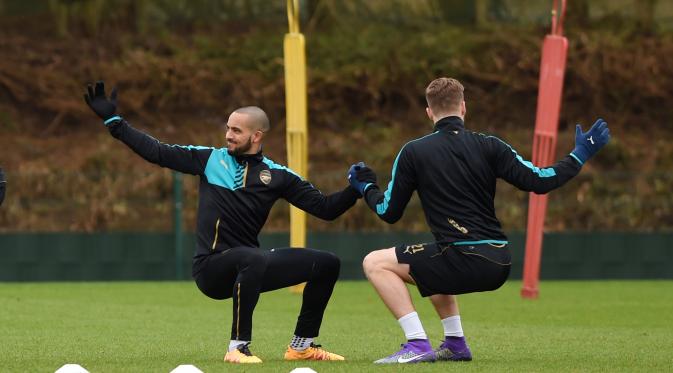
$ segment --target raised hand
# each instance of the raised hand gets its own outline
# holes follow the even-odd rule
[[[100,81],[95,83],[95,88],[90,84],[87,85],[87,93],[84,94],[85,101],[95,114],[105,121],[103,122],[107,125],[116,119],[120,119],[120,117],[115,115],[117,104],[117,92],[116,88],[112,89],[109,99],[106,97],[104,82]]]
[[[577,124],[576,129],[575,148],[571,153],[579,162],[583,164],[600,150],[604,146],[609,142],[610,136],[608,125],[603,119],[598,119],[587,132],[582,132],[582,128],[580,124]]]

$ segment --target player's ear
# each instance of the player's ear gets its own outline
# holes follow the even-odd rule
[[[261,143],[262,137],[263,139],[264,133],[260,130],[258,130],[253,133],[253,142],[257,143]]]
[[[466,102],[463,100],[461,103],[461,115],[464,117],[466,114]]]
[[[429,119],[434,122],[433,114],[432,110],[428,107],[426,107],[426,113]]]

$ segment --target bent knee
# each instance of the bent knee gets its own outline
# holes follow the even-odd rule
[[[392,264],[392,265],[397,264],[397,260],[394,248],[385,249],[373,251],[366,255],[363,261],[363,270],[367,273],[385,268],[387,265]]]
[[[339,257],[335,254],[330,252],[325,252],[322,258],[321,259],[321,264],[326,270],[333,271],[338,273],[340,269],[341,262]]]

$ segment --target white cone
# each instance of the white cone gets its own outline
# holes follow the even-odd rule
[[[200,369],[193,365],[190,365],[186,364],[184,365],[180,365],[173,369],[170,373],[203,373]]]
[[[61,367],[54,372],[56,373],[89,373],[87,370],[78,364],[66,364]]]
[[[317,373],[316,371],[310,368],[306,367],[300,367],[292,370],[290,373]]]

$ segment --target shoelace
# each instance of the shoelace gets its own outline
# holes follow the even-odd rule
[[[247,356],[252,356],[252,354],[248,347],[250,343],[250,342],[243,344],[242,344],[236,347],[242,353]]]
[[[311,342],[310,347],[315,349],[318,359],[323,360],[328,360],[329,358],[329,353],[321,348],[322,346],[318,344],[313,344],[315,343]]]

